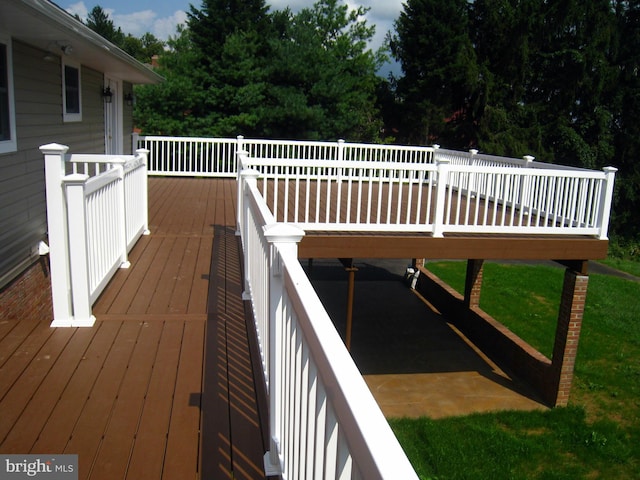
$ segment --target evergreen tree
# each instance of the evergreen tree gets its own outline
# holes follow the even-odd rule
[[[473,104],[478,92],[479,72],[473,47],[470,39],[468,25],[468,13],[469,3],[465,0],[452,0],[444,2],[439,0],[408,0],[395,24],[396,34],[390,38],[391,53],[402,64],[403,76],[397,81],[397,90],[401,100],[407,122],[403,127],[404,135],[409,141],[427,144],[441,141],[451,147],[464,147],[474,143],[473,120]]]
[[[614,208],[614,231],[638,239],[640,235],[640,164],[638,160],[640,156],[640,79],[638,75],[640,71],[640,1],[636,0],[625,1],[619,0],[616,3],[616,14],[620,36],[618,63],[620,74],[618,92],[614,120],[615,152],[614,165],[619,168],[616,180],[616,202]]]
[[[107,13],[99,6],[95,6],[88,14],[86,24],[88,27],[112,43],[117,46],[122,46],[124,41],[125,36],[120,27],[116,28],[113,21],[109,17]]]
[[[161,55],[164,51],[165,42],[163,42],[157,38],[152,34],[147,32],[142,37],[138,38],[130,34],[127,34],[123,41],[121,48],[126,52],[141,62],[149,64],[151,63],[152,57]]]
[[[195,46],[201,53],[203,62],[207,65],[215,66],[217,62],[221,60],[223,53],[223,46],[231,35],[238,33],[248,34],[254,31],[257,36],[265,39],[269,36],[270,20],[268,13],[268,7],[264,0],[203,0],[201,8],[197,10],[192,4],[188,13],[188,25],[191,32],[191,38]]]
[[[204,134],[205,127],[197,111],[202,101],[202,93],[194,83],[192,72],[198,58],[190,38],[189,30],[180,26],[176,36],[169,39],[168,44],[169,49],[160,56],[157,72],[166,79],[163,83],[148,85],[141,85],[136,87],[136,105],[134,111],[134,123],[147,134],[190,136]]]
[[[362,18],[366,12],[363,7],[351,11],[346,4],[339,4],[337,0],[322,0],[294,15],[288,10],[279,14],[281,18],[276,23],[282,26],[276,40],[272,43],[273,59],[269,72],[270,88],[268,92],[269,99],[264,112],[267,125],[265,132],[268,136],[284,138],[373,140],[377,138],[381,125],[375,105],[376,71],[383,59],[367,47],[374,33],[374,27],[368,26]]]
[[[187,29],[182,31],[179,40],[170,42],[171,50],[161,56],[161,73],[168,80],[162,85],[139,88],[137,118],[145,133],[158,133],[178,135],[227,136],[243,135],[257,137],[305,139],[326,139],[347,138],[357,140],[376,139],[380,129],[379,116],[375,108],[375,90],[378,80],[375,74],[382,58],[367,48],[374,31],[361,17],[367,12],[362,8],[352,10],[338,0],[322,0],[294,15],[288,10],[267,14],[263,1],[241,2],[210,0],[204,2],[202,12],[192,8]],[[235,16],[227,22],[225,16],[232,12]]]

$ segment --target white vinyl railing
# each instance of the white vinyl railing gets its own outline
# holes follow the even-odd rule
[[[336,142],[289,141],[279,140],[249,139],[239,136],[234,139],[183,137],[141,136],[133,134],[133,149],[142,148],[150,151],[148,169],[149,175],[168,176],[190,176],[235,177],[237,173],[237,151],[246,151],[250,157],[307,160],[352,160],[393,163],[412,163],[419,164],[434,163],[433,148],[429,147],[385,145],[350,143],[340,140]]]
[[[451,156],[440,157],[437,149],[435,163],[409,163],[251,158],[244,152],[239,153],[240,169],[251,168],[259,173],[261,194],[277,221],[293,223],[306,230],[327,231],[412,232],[430,233],[437,237],[450,233],[537,234],[590,235],[606,239],[616,169],[608,167],[602,172],[574,169],[569,170],[555,169],[500,167],[470,164],[462,161],[451,164]]]
[[[256,185],[257,171],[246,170],[242,175],[239,187],[241,202],[241,235],[245,257],[245,297],[251,301],[260,346],[264,377],[269,393],[270,448],[265,457],[266,475],[279,475],[284,479],[418,479],[415,473],[300,265],[297,256],[297,244],[305,233],[299,228],[275,221]]]
[[[128,267],[128,253],[140,236],[147,233],[147,195],[146,150],[137,150],[137,156],[67,155],[68,147],[56,144],[39,147],[45,157],[45,169],[47,196],[47,206],[54,320],[51,326],[92,326],[95,320],[91,312],[91,307],[117,269]]]
[[[476,149],[466,152],[443,149],[436,145],[431,147],[363,144],[344,142],[317,142],[247,139],[241,136],[232,139],[157,137],[135,135],[133,145],[151,150],[149,174],[232,177],[238,175],[238,158],[244,158],[248,166],[261,172],[262,191],[277,219],[295,223],[307,230],[403,231],[433,233],[436,237],[449,233],[542,234],[562,234],[593,235],[602,239],[607,238],[615,169],[607,168],[600,172],[539,162],[529,155],[519,159],[481,154]]]

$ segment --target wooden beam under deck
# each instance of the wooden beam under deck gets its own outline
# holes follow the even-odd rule
[[[308,232],[299,245],[299,258],[400,258],[489,259],[544,260],[580,261],[601,259],[607,256],[608,241],[587,237],[528,236],[480,235],[469,236],[451,235],[439,239],[428,235],[337,233]]]

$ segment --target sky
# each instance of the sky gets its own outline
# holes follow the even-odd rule
[[[53,0],[61,7],[71,14],[78,14],[82,19],[86,19],[88,13],[94,6],[99,5],[110,17],[116,26],[122,28],[123,32],[138,37],[147,32],[151,33],[163,40],[175,34],[177,25],[186,21],[186,12],[191,4],[198,8],[202,5],[201,0],[89,0],[82,1],[62,0]],[[402,9],[403,0],[346,0],[347,4],[353,7],[361,6],[371,8],[366,17],[368,24],[376,26],[376,34],[371,47],[375,49],[381,45],[388,31],[393,29],[393,22],[399,15]],[[288,6],[295,12],[302,8],[312,6],[315,0],[265,0],[272,10],[281,10]]]

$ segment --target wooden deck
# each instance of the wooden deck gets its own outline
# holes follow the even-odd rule
[[[235,180],[151,178],[149,182],[150,228],[152,235],[141,239],[131,252],[131,269],[119,271],[93,307],[97,320],[93,328],[50,329],[49,322],[27,319],[0,323],[0,453],[74,453],[79,455],[79,479],[113,479],[264,478],[262,463],[264,444],[259,402],[255,387],[241,292],[240,262],[235,229]]]
[[[160,479],[216,478],[263,479],[262,457],[265,450],[265,397],[254,379],[253,332],[248,331],[242,299],[241,264],[235,228],[236,180],[149,178],[150,236],[143,237],[130,253],[131,269],[119,270],[93,308],[98,321],[93,328],[49,328],[49,320],[24,319],[0,322],[0,453],[78,453],[80,479]],[[300,257],[331,258],[498,258],[586,260],[600,257],[608,242],[586,238],[447,237],[442,240],[423,235],[375,235],[317,232],[306,236],[300,244]]]

